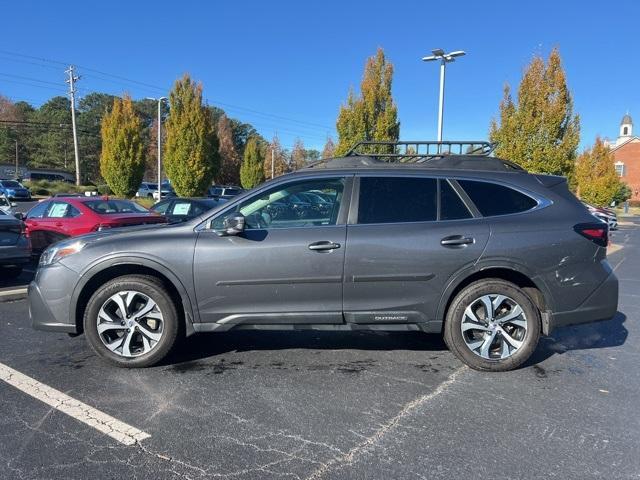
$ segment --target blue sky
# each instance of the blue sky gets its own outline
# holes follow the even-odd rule
[[[523,68],[537,52],[546,56],[552,47],[559,46],[578,113],[582,120],[582,147],[591,143],[597,134],[615,137],[620,119],[628,109],[640,128],[640,68],[638,23],[640,2],[628,0],[614,2],[543,0],[533,2],[481,1],[272,1],[146,2],[138,1],[74,2],[9,2],[3,6],[4,25],[0,33],[0,94],[38,104],[55,94],[64,94],[64,67],[52,61],[72,62],[80,66],[80,95],[89,91],[128,92],[137,98],[166,94],[173,81],[185,71],[203,82],[206,100],[227,110],[230,115],[253,124],[269,139],[276,131],[286,147],[299,136],[307,147],[321,148],[327,135],[334,135],[335,117],[351,86],[359,86],[365,60],[381,45],[395,67],[394,94],[398,105],[402,139],[432,139],[436,138],[438,67],[419,60],[433,48],[465,49],[468,55],[447,68],[444,139],[486,139],[490,119],[496,115],[505,81],[517,86]],[[48,60],[32,60],[9,53],[28,55]],[[88,69],[126,78],[121,80]]]

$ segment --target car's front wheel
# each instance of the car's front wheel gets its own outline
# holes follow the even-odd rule
[[[538,343],[541,323],[539,310],[524,291],[512,283],[499,279],[487,279],[472,283],[459,292],[450,305],[445,322],[444,339],[450,350],[461,360],[473,369],[485,371],[505,371],[514,369],[523,364],[533,353]]]
[[[166,289],[158,279],[149,276],[129,275],[113,279],[93,294],[87,305],[84,317],[84,331],[91,346],[95,352],[112,363],[122,367],[146,367],[154,365],[163,359],[176,343],[179,330],[179,319],[175,305]]]

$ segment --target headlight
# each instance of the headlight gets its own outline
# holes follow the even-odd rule
[[[85,246],[85,242],[73,239],[56,243],[44,251],[40,257],[39,266],[46,266],[57,262],[63,258],[78,252]]]

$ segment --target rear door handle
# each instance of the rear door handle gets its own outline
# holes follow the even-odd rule
[[[454,235],[452,236],[444,237],[440,242],[442,246],[451,248],[462,247],[471,244],[475,241],[473,237],[466,237],[462,235]]]
[[[308,247],[309,249],[315,251],[330,251],[341,247],[342,246],[338,243],[327,241],[319,241],[309,244]]]

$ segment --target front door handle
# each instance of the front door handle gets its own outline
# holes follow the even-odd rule
[[[450,248],[456,248],[463,247],[470,244],[473,244],[475,240],[473,237],[466,237],[462,235],[454,235],[452,236],[444,237],[440,242],[442,246]]]
[[[315,251],[330,251],[341,247],[342,246],[338,243],[327,241],[319,241],[309,244],[308,247],[309,249]]]

